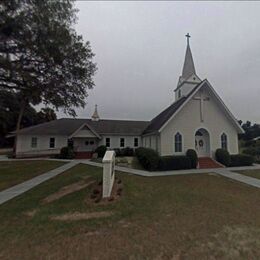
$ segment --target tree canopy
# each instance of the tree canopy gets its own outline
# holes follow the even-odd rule
[[[9,146],[13,144],[13,139],[6,139],[6,135],[15,129],[16,123],[20,109],[20,99],[19,95],[13,91],[5,91],[1,90],[0,93],[0,147]],[[55,111],[52,109],[47,107],[42,109],[38,112],[29,104],[27,104],[24,110],[24,114],[21,123],[21,127],[28,127],[37,124],[53,120],[57,118]]]
[[[93,88],[94,84],[93,77],[96,70],[96,65],[93,61],[94,54],[91,49],[89,41],[84,42],[82,36],[78,35],[73,27],[76,20],[76,12],[73,1],[69,0],[9,0],[0,2],[0,89],[19,93],[20,101],[20,117],[23,113],[25,108],[28,104],[37,104],[41,103],[52,106],[56,109],[61,109],[70,115],[75,116],[75,107],[85,107],[85,100],[88,94],[87,90]],[[21,118],[18,118],[18,130],[20,126]]]

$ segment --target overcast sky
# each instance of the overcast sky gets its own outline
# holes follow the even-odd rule
[[[237,118],[260,123],[260,8],[260,2],[134,2],[92,2],[79,1],[75,4],[79,10],[76,28],[78,33],[83,35],[84,40],[90,41],[98,68],[95,78],[95,88],[89,92],[86,109],[77,111],[79,117],[89,117],[93,113],[94,105],[98,103],[98,110],[101,118],[149,120],[174,101],[174,91],[183,66],[186,44],[186,39],[184,35],[189,32],[191,36],[190,43],[197,74],[202,79],[207,78],[232,112]]]

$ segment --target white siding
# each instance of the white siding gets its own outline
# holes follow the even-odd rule
[[[87,129],[83,129],[79,131],[74,135],[72,136],[76,138],[77,137],[85,137],[83,138],[91,137],[95,138],[96,137],[93,133],[93,132]]]
[[[198,100],[191,99],[185,106],[165,127],[161,132],[161,155],[170,155],[174,154],[174,135],[178,132],[182,133],[183,141],[183,154],[190,148],[195,149],[195,132],[200,128],[205,128],[209,132],[210,140],[210,146],[211,156],[214,156],[215,150],[221,147],[221,135],[224,131],[227,135],[228,139],[228,151],[232,154],[238,153],[238,138],[237,131],[233,124],[231,123],[229,118],[225,115],[222,107],[217,102],[214,96],[208,94],[208,91],[204,91],[206,92],[205,97],[209,95],[210,100],[204,102],[204,122],[201,122],[200,117],[200,104]]]
[[[142,139],[142,146],[147,148],[151,148],[155,150],[160,152],[159,136],[157,135],[147,135],[149,136],[144,136]]]
[[[59,153],[60,149],[65,146],[67,146],[67,142],[68,138],[66,136],[44,135],[18,135],[17,138],[16,152],[17,156],[23,156],[47,154],[54,154]],[[36,137],[37,139],[37,147],[33,148],[31,147],[31,143],[32,137]],[[55,148],[49,148],[49,142],[52,137],[56,138],[55,139]]]
[[[138,147],[134,147],[134,138],[138,138],[138,143],[140,148],[141,144],[141,140],[140,136],[113,136],[105,135],[107,136],[102,136],[102,138],[99,143],[99,145],[106,145],[105,140],[106,138],[110,138],[110,149],[119,148],[123,148],[121,147],[120,146],[120,138],[124,138],[125,140],[125,147],[137,148]]]

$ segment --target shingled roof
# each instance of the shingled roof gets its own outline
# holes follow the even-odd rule
[[[90,119],[81,119],[65,118],[55,120],[30,127],[25,128],[18,131],[18,134],[29,135],[63,135],[70,136],[83,125],[86,124],[95,131],[99,134],[118,135],[141,135],[142,133],[149,123],[148,121],[141,121],[119,120],[111,120],[107,119],[105,120],[93,121]]]
[[[177,111],[184,103],[198,88],[201,84],[205,82],[205,80],[202,82],[197,84],[194,88],[187,96],[183,96],[179,99],[173,103],[159,114],[153,119],[143,133],[144,134],[150,134],[159,131],[159,130]]]

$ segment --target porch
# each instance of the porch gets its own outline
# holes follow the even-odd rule
[[[91,159],[94,152],[98,146],[98,142],[99,140],[98,138],[88,137],[76,137],[72,139],[74,152],[75,152],[75,158],[78,159]]]

